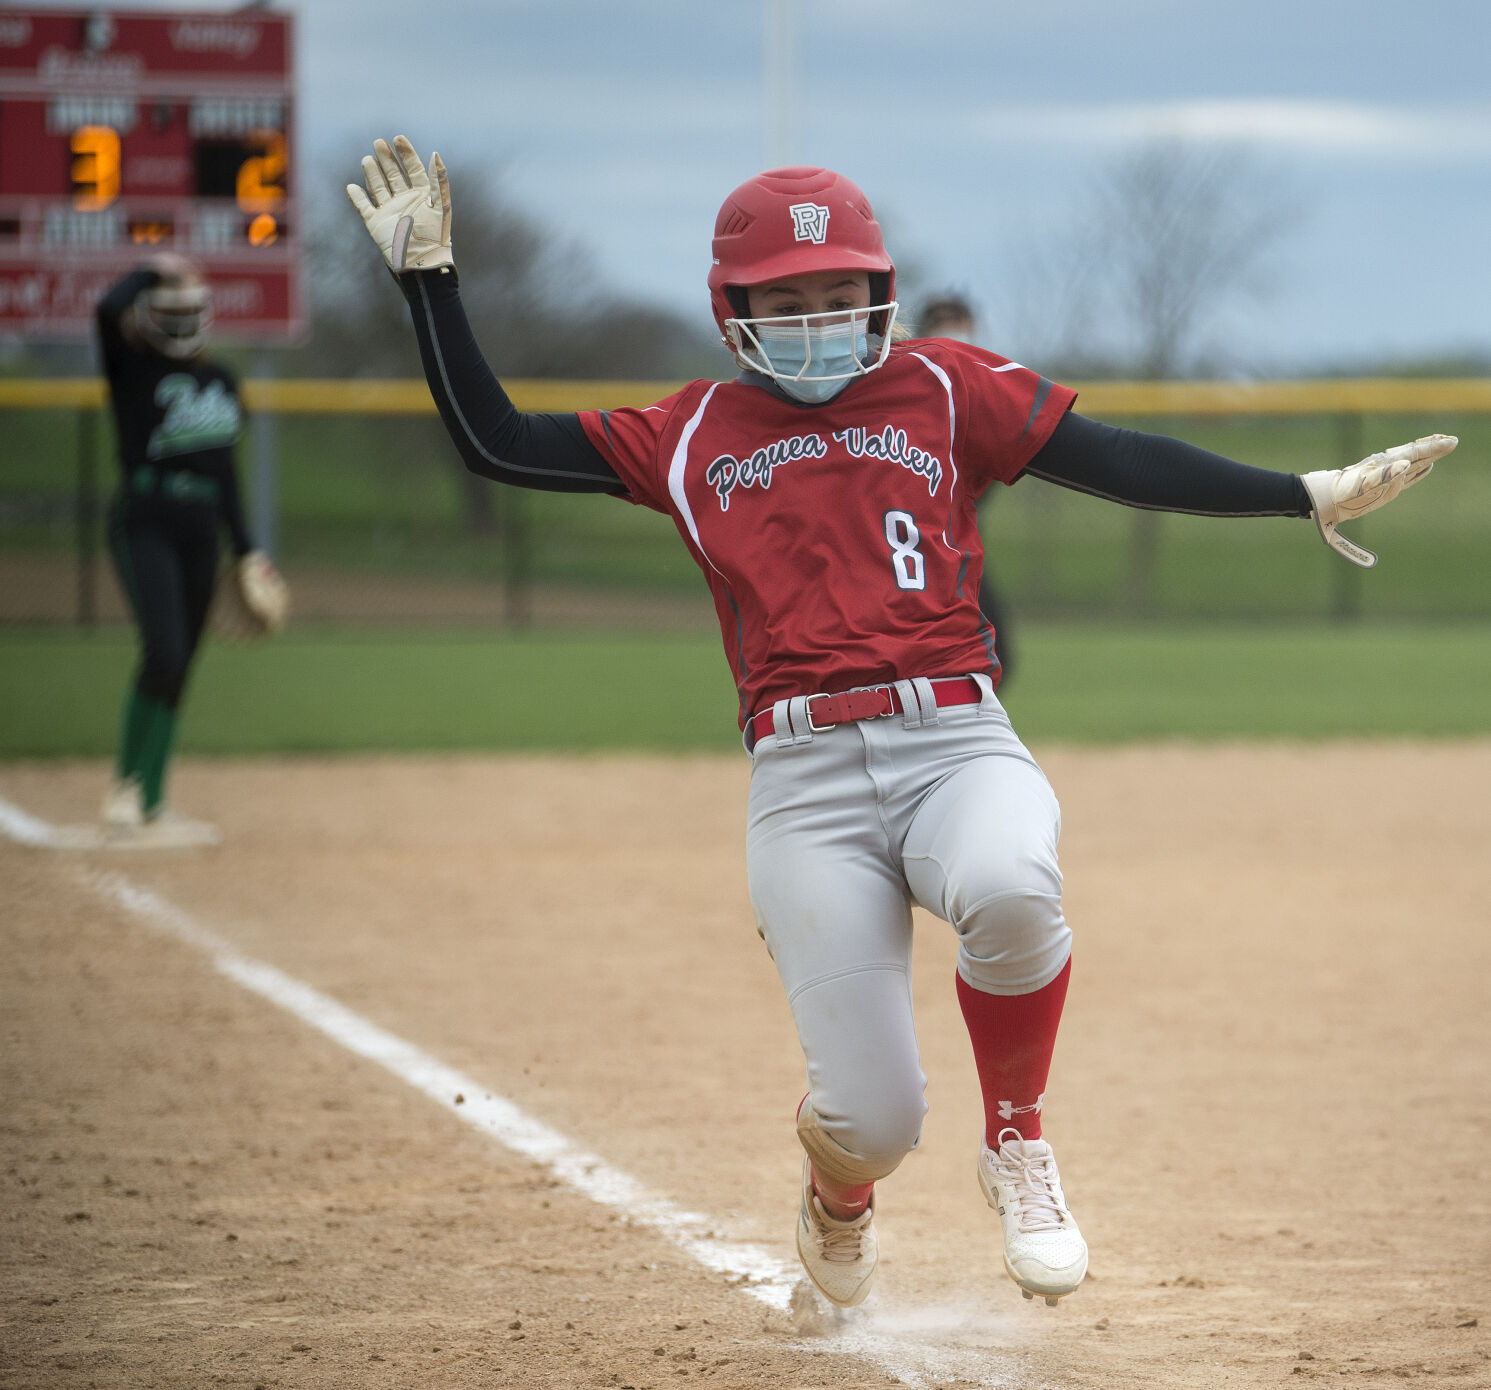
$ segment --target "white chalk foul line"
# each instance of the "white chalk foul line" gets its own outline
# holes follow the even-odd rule
[[[39,847],[54,845],[56,837],[53,827],[38,819],[4,799],[0,797],[0,830],[9,838],[24,845]]]
[[[730,1279],[745,1293],[777,1311],[788,1311],[801,1272],[762,1246],[717,1235],[718,1222],[673,1203],[476,1081],[350,1010],[331,997],[271,965],[246,956],[169,901],[113,871],[83,867],[79,880],[97,895],[147,925],[203,953],[218,972],[341,1044],[349,1052],[374,1062],[459,1119],[543,1167],[573,1191],[668,1239],[700,1266]],[[805,1343],[812,1350],[862,1356],[913,1386],[926,1385],[928,1377],[991,1386],[1010,1385],[1006,1368],[996,1373],[991,1354],[982,1349],[930,1344],[896,1333],[875,1330],[871,1311],[855,1310],[859,1325]],[[27,846],[54,847],[60,842],[55,828],[0,797],[0,834]]]
[[[271,965],[247,957],[166,900],[115,872],[93,871],[84,878],[99,895],[147,923],[205,952],[216,970],[333,1039],[349,1051],[374,1062],[468,1124],[542,1166],[566,1184],[603,1205],[617,1209],[635,1223],[664,1233],[704,1267],[748,1283],[747,1291],[770,1306],[785,1310],[795,1278],[787,1264],[762,1248],[713,1236],[708,1218],[675,1205],[498,1095],[491,1094],[481,1082],[444,1064],[415,1045],[360,1016],[327,995]]]

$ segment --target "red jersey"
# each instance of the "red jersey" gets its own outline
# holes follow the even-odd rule
[[[740,722],[779,699],[921,676],[997,671],[992,632],[977,605],[984,553],[976,522],[976,501],[993,480],[1011,484],[1048,438],[1076,394],[1003,357],[948,339],[897,343],[884,363],[820,406],[800,405],[747,382],[696,381],[647,409],[580,412],[585,432],[627,487],[630,500],[670,515],[709,583],[740,698]]]

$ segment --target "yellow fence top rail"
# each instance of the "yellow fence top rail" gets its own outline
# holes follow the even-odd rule
[[[1363,378],[1242,382],[1215,381],[1101,382],[1078,384],[1080,410],[1085,414],[1275,415],[1440,412],[1491,412],[1491,378]]]
[[[1337,414],[1491,413],[1491,378],[1363,378],[1243,382],[1191,381],[1071,383],[1079,393],[1079,410],[1096,418],[1109,415],[1262,416]],[[423,379],[248,379],[241,384],[244,403],[249,410],[301,415],[405,415],[434,413],[434,405]],[[503,385],[520,410],[561,412],[649,405],[679,389],[680,382],[585,380],[508,380]],[[99,409],[105,404],[104,384],[100,378],[0,379],[0,409]]]

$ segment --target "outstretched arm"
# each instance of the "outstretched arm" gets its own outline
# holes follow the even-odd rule
[[[392,144],[376,140],[375,155],[363,159],[366,189],[348,184],[348,194],[409,302],[426,377],[440,414],[466,466],[474,473],[518,486],[553,491],[623,493],[626,487],[591,443],[575,414],[530,414],[517,411],[483,357],[461,305],[450,240],[451,213],[448,176],[439,154],[434,155],[428,172],[408,140],[399,135]]]
[[[1212,516],[1310,516],[1312,503],[1299,476],[1248,466],[1177,439],[1110,426],[1068,411],[1025,472],[1068,488],[1140,508]]]
[[[1248,466],[1176,439],[1109,426],[1068,412],[1025,471],[1052,483],[1140,508],[1213,516],[1275,516],[1314,517],[1325,542],[1355,564],[1371,568],[1376,556],[1336,533],[1336,525],[1382,506],[1429,472],[1435,460],[1451,452],[1458,442],[1454,436],[1435,435],[1373,455],[1348,468],[1297,475]]]

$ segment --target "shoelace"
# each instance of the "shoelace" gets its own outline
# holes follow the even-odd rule
[[[1052,1155],[1033,1156],[1026,1153],[1024,1142],[1015,1131],[1002,1131],[999,1137],[1001,1146],[994,1165],[1002,1180],[1012,1186],[1020,1204],[1020,1230],[1025,1233],[1060,1230],[1062,1226],[1062,1210],[1055,1194],[1057,1173]],[[1008,1142],[1004,1140],[1004,1133],[1014,1134],[1014,1139]]]
[[[816,1242],[822,1251],[824,1260],[834,1263],[853,1263],[861,1258],[861,1235],[867,1222],[863,1216],[847,1226],[827,1217],[816,1199],[812,1216]]]

